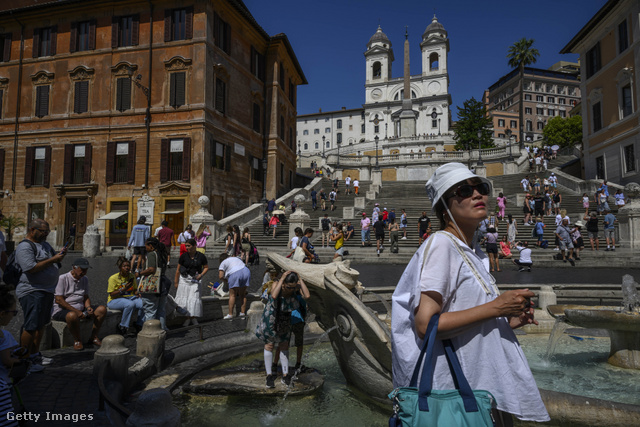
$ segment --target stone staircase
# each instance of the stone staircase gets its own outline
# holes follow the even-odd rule
[[[418,220],[423,210],[431,220],[433,231],[439,229],[439,222],[431,212],[431,204],[427,196],[423,182],[408,182],[392,181],[384,182],[375,200],[366,200],[364,210],[370,218],[375,204],[379,202],[380,208],[395,209],[396,217],[399,223],[402,209],[406,211],[408,220],[406,240],[399,240],[399,254],[390,254],[388,231],[386,234],[385,249],[381,255],[388,262],[406,263],[419,245]],[[511,214],[517,222],[518,232],[517,240],[528,240],[533,251],[534,262],[544,261],[549,262],[554,254],[555,213],[544,217],[545,228],[543,238],[549,241],[549,249],[545,250],[535,247],[535,239],[531,237],[532,227],[523,224],[523,216],[522,203],[515,203],[524,193],[519,183],[526,174],[532,177],[536,173],[523,172],[517,174],[490,178],[493,182],[494,189],[500,189],[508,199],[506,213]],[[332,221],[342,221],[343,207],[354,206],[354,194],[345,195],[344,180],[340,180],[336,208],[333,212],[329,211],[330,206],[327,199],[327,210],[323,212],[318,204],[318,210],[312,210],[310,200],[305,201],[300,207],[311,217],[311,226],[315,231],[312,241],[322,262],[329,262],[334,254],[333,244],[326,248],[321,248],[321,235],[320,220],[326,212]],[[280,224],[274,240],[271,229],[268,235],[263,235],[261,220],[249,227],[253,242],[261,252],[274,251],[283,254],[288,254],[288,223]],[[355,229],[352,239],[344,243],[349,254],[346,258],[358,262],[375,262],[375,233],[371,231],[372,247],[362,247],[360,236],[360,221],[363,210],[355,209],[354,218],[350,220]],[[561,208],[566,209],[572,224],[583,218],[585,210],[582,206],[582,195],[562,186],[558,186],[562,199]],[[602,256],[603,252],[592,252],[585,227],[583,233],[586,249],[580,257],[589,260]],[[550,162],[550,170],[537,174],[542,178],[551,175],[551,168],[559,166],[573,159],[573,156],[560,156]],[[360,196],[364,197],[372,182],[360,181]],[[324,177],[322,186],[327,194],[327,198],[332,186],[332,181]],[[507,230],[507,221],[498,223],[498,231],[501,237]],[[489,212],[495,212],[496,200],[493,196],[489,198]],[[617,257],[632,257],[632,254],[625,254],[624,250],[616,252]],[[601,251],[606,247],[602,230],[600,236]],[[624,247],[624,242],[615,244],[617,248]],[[402,228],[399,237],[403,237]]]

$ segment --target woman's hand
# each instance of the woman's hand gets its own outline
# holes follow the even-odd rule
[[[530,306],[530,298],[535,295],[533,292],[527,289],[521,289],[517,290],[513,290],[507,291],[502,294],[492,302],[494,308],[497,312],[497,317],[501,316],[508,317],[518,317],[522,314],[532,310]]]
[[[534,308],[530,307],[518,316],[509,318],[509,323],[513,330],[514,329],[530,324],[539,325],[538,321],[534,317]]]

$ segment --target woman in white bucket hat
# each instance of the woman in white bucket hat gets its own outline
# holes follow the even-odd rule
[[[488,196],[492,187],[486,179],[476,176],[461,163],[448,163],[438,168],[426,184],[426,190],[432,202],[432,209],[440,220],[440,230],[422,244],[407,267],[393,295],[392,322],[393,387],[407,387],[416,364],[428,323],[432,315],[439,313],[438,339],[450,338],[471,388],[487,390],[495,396],[497,403],[497,425],[512,425],[511,414],[522,420],[544,422],[550,419],[542,401],[529,366],[512,329],[535,322],[529,299],[535,294],[526,289],[508,291],[500,294],[490,273],[488,259],[473,239],[478,223],[487,216]],[[445,356],[442,341],[435,343],[433,390],[455,389]]]

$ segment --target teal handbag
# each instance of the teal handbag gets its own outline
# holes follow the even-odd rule
[[[439,317],[439,313],[431,317],[425,336],[424,342],[410,382],[410,386],[397,388],[388,396],[393,402],[394,412],[389,421],[389,427],[420,427],[424,426],[457,427],[477,427],[496,426],[491,410],[496,407],[494,396],[490,392],[482,390],[472,390],[463,372],[450,339],[443,340],[446,357],[456,386],[456,390],[432,390],[433,374],[433,365],[432,361]],[[421,365],[423,367],[419,389],[416,388]]]

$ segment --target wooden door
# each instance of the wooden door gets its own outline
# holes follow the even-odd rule
[[[82,199],[77,199],[76,226],[76,239],[75,248],[83,248],[83,236],[86,231],[87,213],[88,201],[87,197]]]

